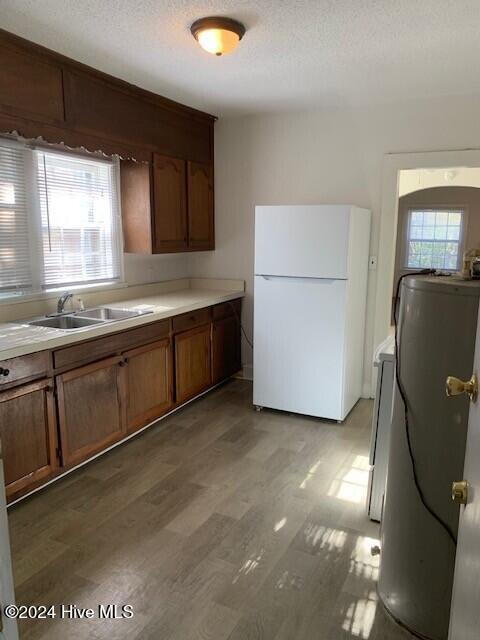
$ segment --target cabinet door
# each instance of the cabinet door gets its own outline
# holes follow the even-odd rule
[[[49,62],[46,58],[4,42],[0,46],[0,57],[2,61],[0,68],[0,110],[5,113],[52,123],[62,123],[64,119],[64,106],[62,72],[60,67]]]
[[[52,380],[43,380],[6,391],[0,394],[0,437],[3,454],[6,490],[7,498],[20,493],[24,493],[40,481],[48,478],[58,466],[57,451],[57,442]]]
[[[182,250],[187,248],[187,226],[186,193],[185,162],[182,160],[154,154],[153,182],[154,186],[154,227],[155,249],[156,253]]]
[[[179,333],[175,337],[175,365],[176,387],[176,402],[181,403],[193,397],[207,388],[211,385],[211,358],[210,335],[210,324]]]
[[[127,364],[127,430],[131,432],[158,418],[169,410],[172,403],[172,358],[170,344],[170,339],[166,339],[132,350],[124,354]]]
[[[211,165],[193,162],[188,162],[188,219],[189,249],[206,250],[214,248],[214,213],[213,180],[213,173]]]
[[[129,160],[120,160],[121,212],[125,253],[150,254],[154,251],[153,242],[151,190],[152,168],[150,164]]]
[[[107,447],[125,435],[125,368],[123,358],[113,357],[68,372],[57,377],[59,423],[63,464],[67,466],[75,465]]]
[[[241,366],[241,361],[240,352],[241,348],[239,323],[236,317],[232,315],[213,322],[212,330],[212,382],[215,384],[227,378],[240,370]]]

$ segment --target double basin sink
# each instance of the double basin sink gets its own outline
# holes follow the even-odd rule
[[[78,312],[41,318],[28,322],[29,325],[46,327],[67,330],[76,330],[111,322],[137,317],[152,313],[152,310],[132,310],[104,307],[98,307]]]

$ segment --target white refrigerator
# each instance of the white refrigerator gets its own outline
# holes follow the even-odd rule
[[[254,404],[258,407],[265,407],[342,421],[360,397],[362,392],[364,342],[370,227],[370,211],[349,205],[308,205],[304,206],[257,206],[255,212],[254,350]]]

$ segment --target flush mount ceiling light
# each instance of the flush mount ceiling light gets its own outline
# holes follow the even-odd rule
[[[191,26],[191,33],[203,49],[212,54],[219,56],[233,51],[245,33],[245,28],[239,21],[224,17],[206,17],[196,20]]]

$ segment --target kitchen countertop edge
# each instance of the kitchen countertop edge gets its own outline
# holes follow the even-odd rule
[[[0,324],[0,332],[17,327],[20,335],[21,328],[25,328],[25,337],[26,343],[3,349],[2,342],[8,340],[0,335],[0,360],[5,360],[42,351],[57,349],[92,339],[116,333],[166,319],[225,302],[244,297],[246,292],[237,290],[233,291],[192,289],[182,289],[167,294],[151,296],[140,299],[126,300],[109,304],[96,305],[121,308],[129,308],[147,304],[150,299],[152,306],[161,306],[161,299],[176,296],[188,298],[187,291],[192,298],[200,298],[177,306],[136,317],[89,327],[81,330],[67,333],[65,330],[48,329],[48,333],[44,333],[42,327],[33,327],[26,324],[22,320]],[[36,340],[32,341],[32,335],[28,336],[29,333],[37,336]]]

